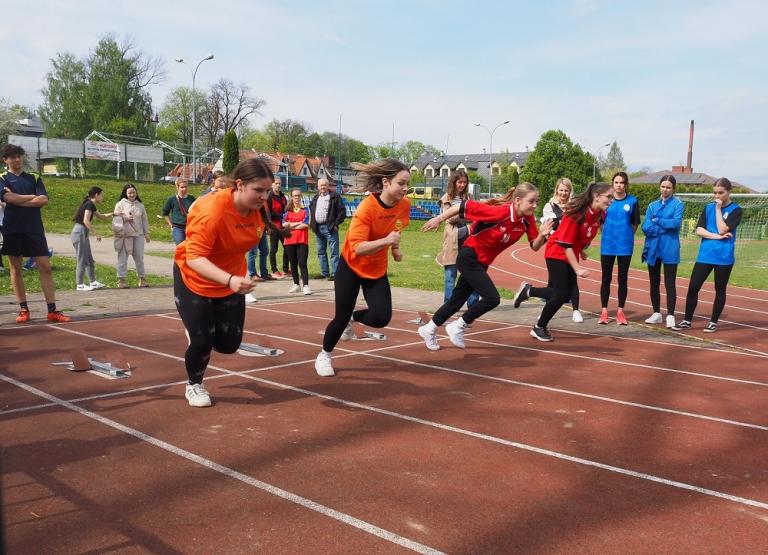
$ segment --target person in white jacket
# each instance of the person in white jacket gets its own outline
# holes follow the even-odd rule
[[[149,227],[147,212],[138,194],[136,187],[128,182],[123,188],[118,202],[115,206],[112,226],[114,234],[114,246],[117,253],[117,266],[118,288],[124,288],[128,287],[126,279],[128,255],[133,257],[139,279],[139,287],[149,287],[145,277],[144,260],[144,244],[150,242]]]

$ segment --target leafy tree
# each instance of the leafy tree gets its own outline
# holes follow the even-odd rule
[[[160,120],[157,131],[158,139],[161,135],[166,142],[175,142],[187,145],[192,144],[192,128],[193,94],[191,87],[177,87],[170,92],[159,113]],[[194,90],[194,103],[199,115],[200,109],[206,102],[206,97],[204,91]],[[202,122],[197,118],[196,125],[196,132],[198,136],[202,135],[203,129]]]
[[[239,162],[239,143],[236,132],[234,130],[230,130],[224,135],[223,146],[223,158],[222,163],[224,172],[228,174],[232,172]]]
[[[409,140],[399,146],[399,154],[398,158],[402,160],[409,165],[418,159],[423,154],[437,155],[441,153],[437,148],[431,145],[427,145],[419,141]]]
[[[264,127],[263,131],[268,140],[270,150],[292,153],[300,153],[303,146],[312,129],[306,124],[302,122],[290,119],[282,120],[273,119]]]
[[[520,175],[520,180],[531,182],[539,188],[541,200],[551,198],[556,180],[561,177],[569,177],[576,187],[580,189],[586,186],[592,179],[594,157],[582,149],[580,145],[574,144],[568,136],[561,130],[549,130],[542,134],[534,149],[529,156]]]
[[[17,121],[24,118],[28,115],[29,110],[19,105],[15,105],[11,106],[5,99],[0,98],[0,146],[7,144],[7,139],[9,134],[13,134],[17,132],[19,128]]]
[[[469,182],[478,186],[479,190],[478,192],[485,191],[487,190],[487,179],[480,175],[474,170],[467,171]]]
[[[314,132],[305,137],[301,151],[305,156],[325,156],[328,152],[325,142],[320,134]]]
[[[42,92],[44,99],[39,112],[41,119],[45,122],[48,136],[57,137],[84,138],[93,128],[88,108],[86,104],[86,91],[89,85],[88,79],[88,69],[85,62],[76,59],[71,53],[58,53],[56,58],[51,61],[53,67],[46,76],[47,85]]]
[[[614,141],[611,145],[607,155],[599,160],[599,165],[601,172],[605,179],[608,179],[617,172],[622,171],[626,171],[627,168],[623,158],[623,155],[616,141]]]
[[[228,79],[221,79],[211,87],[201,111],[200,119],[203,129],[203,134],[209,148],[217,146],[224,135],[231,130],[235,130],[247,121],[249,117],[255,114],[259,114],[261,109],[266,103],[263,99],[251,95],[249,86],[242,84],[238,86]]]

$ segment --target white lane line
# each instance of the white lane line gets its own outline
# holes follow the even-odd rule
[[[44,392],[17,380],[0,374],[0,379],[28,392],[88,418],[196,464],[290,502],[392,543],[419,553],[430,554],[437,554],[442,552],[399,535],[352,516],[273,485],[259,480],[213,461],[127,426]]]

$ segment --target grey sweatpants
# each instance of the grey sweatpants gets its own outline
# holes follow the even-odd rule
[[[76,285],[81,285],[85,273],[90,280],[85,284],[95,281],[95,265],[90,245],[88,228],[81,224],[75,224],[71,233],[71,240],[76,253]]]
[[[132,241],[132,253],[130,253],[134,260],[138,277],[145,278],[144,257],[144,253],[145,237],[142,235],[131,237],[126,237],[124,241]],[[129,252],[124,246],[117,251],[117,277],[121,279],[125,278],[127,274],[127,267]]]

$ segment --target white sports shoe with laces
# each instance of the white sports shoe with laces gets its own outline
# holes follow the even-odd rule
[[[465,324],[461,318],[447,324],[445,328],[451,342],[460,349],[465,349],[464,334]]]
[[[326,377],[330,377],[335,376],[335,371],[332,365],[331,354],[322,350],[317,356],[315,363],[315,368],[316,372],[319,376]]]
[[[436,330],[431,332],[429,325],[425,324],[418,328],[418,334],[424,339],[426,347],[430,350],[435,351],[440,349],[436,335]]]
[[[185,394],[190,406],[199,408],[206,407],[210,407],[212,404],[209,392],[206,389],[202,384],[187,384]]]

